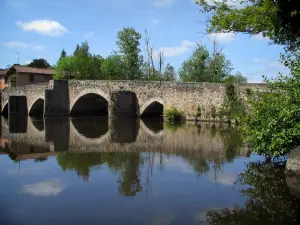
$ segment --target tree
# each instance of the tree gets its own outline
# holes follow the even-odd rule
[[[146,60],[144,60],[143,68],[144,70],[144,77],[149,80],[151,80],[150,78],[154,73],[155,75],[155,69],[153,57],[153,47],[150,43],[151,39],[150,35],[148,33],[147,29],[145,29],[145,37],[144,37],[146,49]]]
[[[207,33],[220,32],[235,32],[246,33],[251,35],[260,34],[271,39],[275,43],[285,45],[290,49],[292,49],[300,43],[296,42],[300,36],[300,26],[297,24],[300,19],[300,4],[298,0],[238,0],[234,1],[216,0],[211,1],[209,0],[198,0],[197,3],[201,8],[201,13],[209,13],[211,16],[208,21],[207,28]]]
[[[232,84],[236,83],[234,84],[243,84],[247,83],[247,77],[243,76],[240,72],[236,72],[236,74],[232,75],[230,75],[224,79],[224,83]]]
[[[269,80],[265,78],[268,88],[264,91],[250,93],[248,103],[248,115],[240,120],[244,123],[242,123],[242,131],[244,132],[245,140],[250,143],[254,151],[267,156],[275,156],[286,155],[294,148],[300,144],[300,87],[300,50],[286,56],[282,56],[283,63],[292,71],[287,75],[281,75],[274,79]]]
[[[35,59],[30,63],[27,65],[30,67],[41,68],[48,69],[46,68],[51,68],[51,66],[45,59],[41,58],[39,59]]]
[[[66,51],[63,49],[60,56],[59,60],[66,57],[67,55]]]
[[[231,208],[226,208],[219,210],[208,210],[206,215],[208,224],[213,225],[236,225],[241,224],[245,225],[258,224],[268,225],[279,224],[298,224],[299,216],[299,199],[297,199],[290,194],[286,181],[284,164],[280,162],[266,163],[268,162],[252,162],[247,165],[246,170],[238,176],[237,183],[245,185],[245,188],[241,189],[240,193],[247,199],[244,205],[240,206],[235,206]]]
[[[87,42],[83,42],[79,45],[77,45],[73,56],[67,56],[60,59],[57,65],[55,74],[54,78],[57,79],[104,79],[101,72],[102,66],[103,61],[104,61],[102,57],[98,55],[92,55],[89,51],[89,46]]]
[[[119,31],[117,37],[118,39],[116,43],[122,56],[124,64],[124,71],[126,75],[127,78],[131,80],[140,79],[142,78],[141,68],[142,64],[142,58],[140,54],[141,50],[140,48],[140,44],[141,34],[137,32],[134,28],[123,28],[123,30]]]
[[[174,67],[168,63],[163,74],[163,80],[166,81],[175,81],[176,79],[176,73]]]
[[[103,75],[106,79],[113,80],[125,80],[126,78],[124,71],[124,68],[122,58],[121,56],[116,54],[112,54],[105,59],[102,66],[102,71]]]
[[[76,77],[76,73],[75,62],[75,57],[73,56],[68,56],[59,60],[56,66],[55,73],[53,78],[57,80],[62,79],[72,79]]]
[[[199,46],[198,47],[193,53],[191,57],[187,60],[183,62],[182,66],[179,70],[179,76],[182,82],[200,82],[207,81],[207,77],[206,70],[208,62],[209,57],[209,53],[205,46]]]
[[[212,55],[209,57],[208,64],[206,72],[208,81],[209,82],[219,83],[223,81],[223,79],[230,75],[232,70],[232,65],[230,61],[226,59],[226,58],[223,52],[222,53],[223,49],[219,47],[216,41],[214,40],[213,44],[213,48]]]

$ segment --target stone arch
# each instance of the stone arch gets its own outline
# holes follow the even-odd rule
[[[88,90],[84,90],[73,99],[72,100],[70,104],[70,115],[73,116],[81,116],[94,115],[92,116],[99,115],[107,115],[108,113],[108,96],[105,94],[100,90],[92,91]]]
[[[8,116],[8,102],[7,100],[3,107],[1,112],[3,116]]]
[[[163,129],[160,129],[162,130],[156,132],[152,130],[148,127],[147,126],[144,122],[145,121],[141,120],[140,125],[144,132],[150,136],[155,137],[161,137],[164,133]]]
[[[77,129],[79,127],[75,127],[73,122],[71,122],[70,125],[70,147],[76,147],[76,149],[85,150],[90,150],[95,148],[99,148],[99,145],[104,143],[107,142],[108,142],[109,138],[109,131],[108,131],[100,136],[98,137],[88,137],[82,133],[83,132]]]
[[[105,135],[108,131],[108,118],[98,117],[86,117],[88,118],[80,119],[82,118],[71,119],[73,126],[80,135],[85,137],[89,139],[97,139]]]
[[[151,117],[155,116],[155,117],[159,116],[163,116],[163,111],[164,103],[162,99],[156,98],[148,101],[143,105],[140,111],[141,118],[142,117]]]
[[[29,110],[29,116],[38,117],[43,116],[44,112],[44,100],[43,98],[40,98],[36,99],[30,107]]]

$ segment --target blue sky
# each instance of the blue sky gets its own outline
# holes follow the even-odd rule
[[[21,65],[34,59],[42,57],[48,60],[51,64],[55,64],[63,47],[70,55],[74,50],[76,44],[87,39],[90,46],[91,52],[106,56],[116,49],[116,33],[124,27],[132,27],[143,34],[145,27],[151,34],[152,45],[156,51],[164,51],[165,61],[171,63],[177,70],[181,63],[190,56],[197,43],[204,44],[211,50],[213,36],[217,40],[235,69],[241,72],[248,77],[249,82],[261,82],[261,75],[275,76],[280,72],[286,73],[287,69],[282,66],[279,61],[280,54],[283,50],[282,46],[268,45],[269,40],[259,35],[253,36],[238,34],[231,34],[203,35],[206,26],[201,23],[207,16],[200,13],[198,6],[194,4],[192,0],[112,0],[108,1],[102,0],[0,0],[0,28],[1,32],[0,39],[0,69],[17,62],[17,53],[18,51]],[[144,44],[141,49],[144,50]]]

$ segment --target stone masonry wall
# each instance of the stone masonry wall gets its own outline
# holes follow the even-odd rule
[[[17,87],[13,88],[9,88],[2,90],[1,91],[1,110],[2,112],[5,106],[8,102],[9,96],[26,96],[27,100],[27,102],[28,112],[29,112],[32,106],[38,99],[43,99],[44,101],[45,89],[49,88],[49,83],[41,83],[43,84],[38,84],[22,86]]]
[[[140,113],[140,116],[152,102],[158,102],[164,106],[164,111],[172,107],[175,107],[183,111],[188,119],[194,119],[198,106],[207,111],[214,105],[217,109],[222,105],[226,89],[226,84],[202,83],[188,83],[166,82],[152,81],[154,82],[142,81],[130,81],[78,80],[72,80],[68,81],[51,81],[45,84],[31,85],[20,87],[7,89],[1,92],[2,111],[7,101],[9,95],[26,95],[27,99],[28,111],[36,100],[40,98],[45,99],[45,115],[68,115],[79,98],[87,94],[98,94],[107,100],[110,104],[111,98],[111,94],[122,91],[131,92],[135,92]],[[265,84],[247,84],[243,85],[236,85],[237,89],[244,93],[248,88],[261,90],[265,88]]]

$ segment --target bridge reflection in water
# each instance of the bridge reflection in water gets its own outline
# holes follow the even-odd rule
[[[2,152],[7,152],[16,160],[42,158],[54,155],[58,152],[157,152],[185,154],[201,154],[203,158],[207,159],[214,158],[223,158],[231,154],[235,155],[245,155],[249,154],[248,150],[242,145],[236,131],[230,129],[223,124],[221,128],[215,128],[220,125],[202,124],[197,126],[188,124],[183,127],[171,127],[164,125],[162,120],[158,119],[153,120],[125,119],[119,118],[95,117],[72,119],[68,117],[51,117],[41,120],[30,118],[26,116],[10,116],[9,119],[2,117],[1,124]]]

